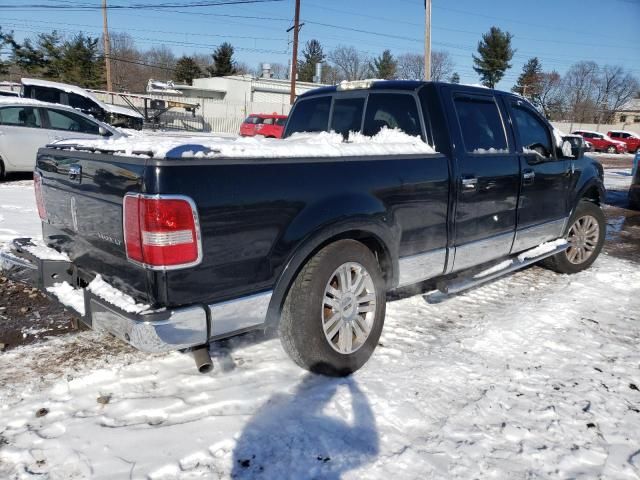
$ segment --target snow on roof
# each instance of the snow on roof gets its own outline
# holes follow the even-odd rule
[[[23,85],[34,86],[39,86],[48,88],[52,88],[62,90],[69,93],[74,93],[90,99],[94,101],[99,104],[103,103],[95,97],[93,94],[82,88],[77,86],[63,83],[37,79],[26,78],[22,78],[21,81]]]
[[[120,114],[134,117],[144,119],[144,116],[132,109],[122,106],[113,104],[103,103],[103,107],[108,111],[112,113]]]
[[[82,96],[91,100],[100,106],[105,110],[109,112],[131,116],[139,118],[144,118],[142,115],[128,108],[116,105],[108,104],[103,102],[90,92],[80,87],[73,85],[45,80],[26,78],[22,78],[22,85],[37,86],[48,88],[52,88],[64,91],[68,93],[73,93]]]
[[[633,112],[640,111],[640,98],[634,98],[636,99],[632,99],[623,106],[621,110],[622,112],[633,111]]]
[[[227,138],[205,137],[159,138],[155,136],[142,135],[133,137],[115,139],[60,141],[55,145],[71,148],[91,149],[128,155],[144,153],[155,158],[305,158],[382,155],[421,154],[432,154],[437,152],[419,137],[410,136],[400,130],[384,128],[377,135],[370,137],[351,132],[348,143],[344,141],[342,135],[334,132],[297,133],[286,139],[273,139],[250,137]]]

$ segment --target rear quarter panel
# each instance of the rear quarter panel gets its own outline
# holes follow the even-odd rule
[[[363,229],[379,235],[394,258],[445,247],[447,240],[447,206],[449,191],[448,160],[444,155],[352,159],[330,159],[262,160],[159,161],[149,166],[149,175],[145,175],[145,189],[149,192],[189,195],[197,205],[202,231],[203,261],[199,266],[165,273],[169,305],[219,301],[274,288],[286,267],[296,269],[300,265],[289,265],[296,253],[306,244],[340,232]]]

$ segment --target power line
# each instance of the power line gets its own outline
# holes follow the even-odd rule
[[[194,8],[218,6],[224,6],[250,4],[281,2],[286,0],[227,0],[229,1],[207,2],[176,3],[141,4],[116,5],[110,5],[105,8],[110,10],[125,9],[137,10],[140,9],[154,9],[177,8]],[[101,9],[101,6],[89,4],[66,4],[62,5],[58,4],[51,5],[43,4],[25,4],[21,5],[0,5],[0,9],[4,9],[16,11],[35,10],[66,10],[71,11],[80,10],[92,10]]]

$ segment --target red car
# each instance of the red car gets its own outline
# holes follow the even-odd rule
[[[615,140],[624,142],[627,146],[627,151],[632,153],[640,151],[640,134],[628,131],[620,130],[613,130],[608,132],[608,136]]]
[[[270,138],[282,138],[287,118],[285,115],[280,115],[273,113],[275,114],[252,114],[241,124],[240,131],[240,136],[249,137],[258,135]]]
[[[613,139],[607,135],[597,132],[584,130],[573,131],[573,134],[579,135],[592,144],[594,151],[601,151],[609,153],[627,153],[627,145],[621,141]]]

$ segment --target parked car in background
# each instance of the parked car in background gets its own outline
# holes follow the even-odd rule
[[[615,140],[607,135],[602,133],[585,130],[577,130],[572,133],[579,135],[592,144],[595,151],[600,151],[613,154],[618,153],[627,153],[627,145],[623,142],[619,140]]]
[[[252,114],[241,124],[240,131],[240,135],[246,137],[250,137],[258,135],[268,138],[282,138],[283,132],[287,120],[287,116],[273,113],[274,114]]]
[[[143,126],[144,116],[135,110],[122,106],[105,103],[99,100],[95,95],[80,87],[73,85],[37,79],[22,78],[22,97],[29,98],[46,102],[67,105],[94,117],[99,120],[113,126],[132,129],[141,130]]]
[[[630,207],[637,210],[640,210],[640,150],[637,149],[633,164],[632,173],[632,183],[629,192],[629,199]]]
[[[0,180],[7,172],[14,172],[33,171],[35,164],[38,149],[56,141],[73,138],[94,139],[116,136],[123,136],[116,129],[99,121],[72,108],[61,105],[51,104],[28,99],[7,97],[0,97]]]
[[[0,88],[0,97],[18,97],[20,96],[19,92],[6,90],[1,90]]]
[[[640,151],[640,134],[628,131],[620,130],[613,130],[608,132],[608,136],[615,140],[624,142],[627,146],[627,151],[632,153]]]

